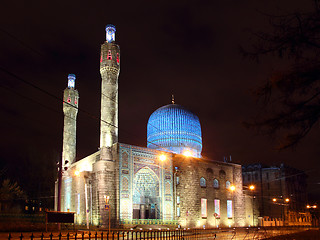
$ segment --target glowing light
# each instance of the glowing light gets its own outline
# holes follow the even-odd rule
[[[275,198],[272,199],[273,202],[277,202],[277,199]]]
[[[254,185],[250,185],[249,188],[251,191],[255,189],[255,186]]]
[[[191,157],[192,155],[191,151],[189,150],[185,150],[183,153],[184,156],[187,157]]]
[[[199,228],[201,225],[201,220],[197,220],[197,225],[195,225]]]
[[[115,41],[115,34],[116,30],[115,26],[114,26],[110,24],[106,26],[106,40],[109,44],[110,43]]]
[[[315,208],[313,209],[317,208],[317,205],[312,205],[314,206],[307,205],[306,208],[310,209],[311,208]]]
[[[234,190],[235,192],[236,187],[233,185],[232,184],[229,188],[229,190],[233,192]]]
[[[108,196],[104,195],[105,203],[108,204],[110,199],[110,196]]]
[[[287,199],[286,197],[285,202],[289,202],[290,201],[288,197]]]
[[[68,77],[68,88],[74,88],[75,86],[75,81],[76,77],[75,74],[69,74]]]
[[[76,170],[74,173],[75,176],[79,176],[80,175],[80,171]]]
[[[163,154],[159,156],[159,158],[161,161],[165,161],[167,159],[166,155]]]

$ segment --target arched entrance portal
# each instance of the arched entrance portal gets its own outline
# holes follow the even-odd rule
[[[155,173],[148,167],[144,167],[137,172],[134,177],[133,184],[133,219],[161,219],[160,212],[160,207],[159,184],[159,179]]]

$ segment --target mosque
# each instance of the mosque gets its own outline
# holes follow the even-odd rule
[[[112,227],[131,227],[141,225],[177,226],[186,227],[247,226],[253,222],[252,215],[248,214],[252,209],[248,208],[243,191],[241,165],[230,163],[205,159],[201,157],[202,146],[201,125],[198,117],[188,109],[174,102],[159,108],[150,115],[147,127],[147,147],[134,146],[118,142],[118,78],[120,70],[120,48],[115,42],[115,36],[116,28],[109,24],[106,28],[106,40],[101,46],[100,70],[101,76],[101,107],[100,130],[100,147],[98,151],[76,162],[76,122],[79,100],[79,94],[75,87],[76,76],[71,73],[68,77],[68,86],[64,91],[63,111],[64,115],[63,148],[62,156],[63,168],[61,195],[61,211],[75,212],[75,222],[80,225],[91,225],[105,227],[110,223]]]

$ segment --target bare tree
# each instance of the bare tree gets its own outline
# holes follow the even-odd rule
[[[273,33],[255,33],[257,40],[251,49],[241,49],[243,55],[259,61],[262,56],[271,55],[278,58],[285,59],[290,63],[290,67],[285,71],[275,72],[264,84],[254,91],[254,94],[262,105],[263,112],[257,115],[254,120],[244,123],[246,127],[256,129],[260,133],[274,136],[279,140],[278,149],[284,149],[295,146],[308,134],[319,121],[320,113],[320,14],[318,1],[315,1],[314,11],[307,13],[295,13],[282,16],[270,16],[270,23],[273,28]]]
[[[8,179],[4,179],[6,180],[3,180],[0,189],[0,211],[8,211],[13,206],[14,202],[18,200],[18,201],[25,198],[25,194],[17,183],[18,182],[12,182]]]

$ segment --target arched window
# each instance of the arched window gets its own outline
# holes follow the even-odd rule
[[[225,178],[226,176],[226,174],[224,170],[220,170],[219,173],[219,177],[221,178]]]
[[[108,50],[107,60],[112,60],[112,57],[111,50]]]
[[[206,170],[207,174],[213,174],[213,170],[211,168],[207,168]]]
[[[200,180],[200,186],[202,187],[206,187],[206,182],[205,178],[201,177]]]
[[[219,181],[216,179],[214,179],[213,182],[213,187],[215,188],[219,188]]]
[[[226,188],[229,189],[230,187],[230,181],[226,181]]]

